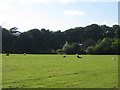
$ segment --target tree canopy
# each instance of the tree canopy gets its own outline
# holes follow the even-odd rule
[[[67,54],[83,53],[94,54],[120,54],[117,50],[120,48],[120,26],[118,25],[114,25],[111,27],[105,25],[101,25],[93,24],[85,27],[78,27],[72,28],[62,32],[63,31],[57,30],[59,31],[54,31],[43,29],[32,29],[25,32],[21,32],[17,30],[20,30],[16,27],[14,27],[8,30],[6,28],[2,28],[2,52],[5,53],[37,53],[54,54],[58,52],[63,52]],[[66,46],[65,45],[66,41],[68,42]]]

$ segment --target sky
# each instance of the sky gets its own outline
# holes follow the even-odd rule
[[[64,31],[71,28],[80,27],[84,27],[93,24],[95,24],[111,26],[115,24],[118,24],[118,0],[0,0],[0,25],[1,27],[9,29],[13,27],[17,27],[19,31],[24,32],[35,28],[40,29],[44,28],[53,31],[57,31],[59,30]]]

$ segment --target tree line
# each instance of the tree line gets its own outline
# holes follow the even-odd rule
[[[17,27],[14,27],[8,30],[6,28],[2,28],[2,53],[15,53],[19,54],[23,53],[36,54],[65,54],[77,54],[75,53],[82,54],[120,54],[120,26],[118,25],[114,25],[111,27],[104,25],[103,25],[92,24],[85,27],[78,27],[72,28],[62,32],[61,30],[55,31],[48,30],[44,29],[37,29],[37,28],[29,30],[25,32],[20,32]]]

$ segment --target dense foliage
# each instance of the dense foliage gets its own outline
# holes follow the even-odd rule
[[[55,32],[48,30],[44,29],[38,30],[40,29],[32,29],[26,32],[22,32],[16,31],[19,29],[15,27],[14,27],[9,30],[5,29],[7,28],[2,28],[2,52],[5,53],[45,53],[59,53],[74,54],[78,53],[83,54],[87,53],[92,54],[120,54],[119,50],[118,50],[120,47],[120,26],[118,25],[113,25],[113,27],[109,27],[105,25],[101,25],[94,24],[84,27],[80,27],[72,28],[62,32],[60,30]],[[67,40],[67,44],[65,47],[66,42]]]

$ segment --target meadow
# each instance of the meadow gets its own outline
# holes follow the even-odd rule
[[[77,58],[76,55],[66,55],[66,58],[63,58],[63,55],[50,55],[28,54],[25,56],[22,54],[10,54],[10,56],[6,56],[4,53],[2,56],[2,87],[5,88],[109,88],[118,87],[118,56],[116,55],[79,55],[83,57],[81,58]],[[114,57],[115,59],[113,60],[112,58]]]

